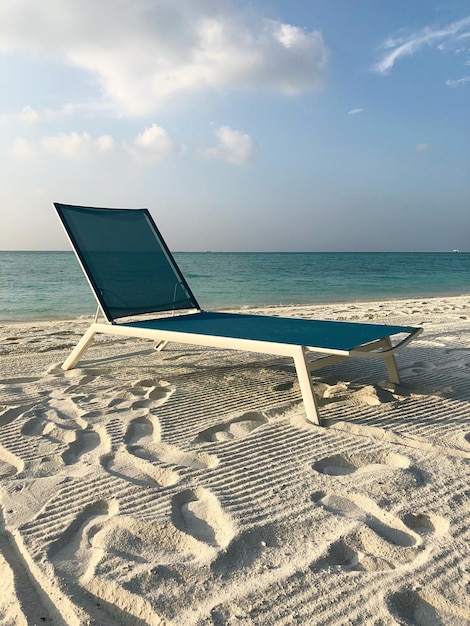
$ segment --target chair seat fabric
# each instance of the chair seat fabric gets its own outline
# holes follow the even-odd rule
[[[331,350],[349,351],[359,346],[400,333],[410,333],[415,329],[408,327],[374,324],[292,318],[232,313],[202,311],[197,313],[172,317],[121,323],[116,325],[122,326],[224,337],[294,345],[309,346]]]

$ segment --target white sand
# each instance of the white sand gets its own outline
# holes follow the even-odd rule
[[[171,343],[161,354],[146,341],[100,338],[77,369],[64,373],[59,367],[88,324],[88,320],[0,325],[0,624],[62,624],[287,625],[404,624],[425,626],[470,624],[470,507],[469,503],[470,415],[470,296],[263,310],[284,315],[422,325],[425,333],[397,356],[404,384],[398,389],[385,383],[386,371],[381,362],[350,360],[317,372],[315,384],[327,426],[322,429],[306,422],[292,365],[288,360],[223,350],[205,350]]]

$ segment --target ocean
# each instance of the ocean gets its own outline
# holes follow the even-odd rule
[[[179,252],[174,255],[201,307],[207,309],[243,309],[261,306],[322,303],[463,294],[470,293],[470,253],[257,253]],[[72,252],[0,252],[0,321],[34,321],[44,319],[74,318],[93,315],[96,309],[95,299]]]

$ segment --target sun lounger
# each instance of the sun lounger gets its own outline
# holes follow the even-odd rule
[[[62,366],[66,370],[75,367],[97,333],[153,339],[161,350],[169,341],[209,347],[232,349],[293,358],[307,419],[316,424],[321,423],[310,372],[350,357],[384,358],[390,380],[394,383],[400,383],[395,355],[421,332],[420,328],[385,325],[276,317],[272,316],[204,311],[200,307],[147,209],[115,209],[82,207],[53,203],[56,209],[78,259],[98,302],[98,310],[94,321]],[[100,310],[105,315],[106,323],[97,322]],[[306,357],[311,354],[325,355],[312,361]]]

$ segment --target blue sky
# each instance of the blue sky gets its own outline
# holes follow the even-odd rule
[[[172,250],[338,251],[425,251],[470,250],[470,1],[454,0],[127,0],[2,0],[0,7],[0,249],[69,249],[52,207],[52,201],[89,206],[149,208]]]

